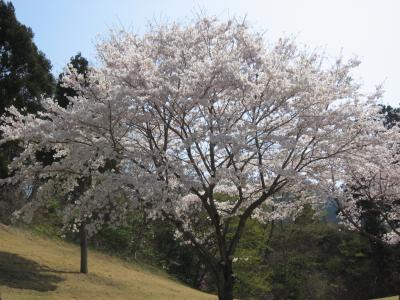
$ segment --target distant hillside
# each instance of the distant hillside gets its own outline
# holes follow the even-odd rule
[[[0,300],[38,300],[55,299],[59,300],[82,299],[98,300],[139,299],[178,299],[197,300],[216,299],[216,297],[187,287],[169,278],[163,272],[152,272],[141,267],[95,251],[90,251],[89,258],[89,268],[90,274],[86,275],[77,273],[79,266],[79,248],[67,242],[49,239],[18,229],[0,224]]]

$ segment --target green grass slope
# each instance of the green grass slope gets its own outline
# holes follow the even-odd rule
[[[190,288],[173,280],[162,274],[156,274],[133,264],[128,263],[116,258],[94,251],[89,252],[89,275],[79,274],[79,247],[63,241],[49,239],[16,228],[0,225],[0,300],[16,300],[23,299],[30,300],[55,299],[59,300],[82,299],[98,300],[139,299],[176,299],[199,300],[216,299],[216,297]]]

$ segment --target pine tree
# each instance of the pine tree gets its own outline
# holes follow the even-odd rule
[[[54,78],[50,72],[51,66],[49,61],[41,51],[39,51],[33,41],[33,33],[31,29],[22,24],[16,19],[15,10],[12,3],[0,0],[0,117],[6,113],[6,109],[12,105],[22,112],[27,112],[34,113],[40,110],[39,96],[44,95],[49,96],[53,94],[54,86]],[[0,220],[7,220],[9,213],[19,206],[12,187],[8,186],[2,186],[0,194]],[[9,142],[0,146],[0,178],[9,177],[8,164],[12,159],[20,150],[16,142]],[[3,134],[0,130],[0,140]]]
[[[49,61],[41,51],[39,51],[33,41],[33,31],[19,22],[16,18],[14,8],[12,4],[0,0],[0,100],[0,116],[4,113],[6,108],[12,104],[18,108],[25,108],[30,112],[34,112],[40,109],[40,105],[38,99],[42,94],[51,95],[53,92],[54,82],[53,77],[50,72],[51,66]]]

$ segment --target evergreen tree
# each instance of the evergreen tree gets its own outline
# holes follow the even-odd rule
[[[52,74],[50,73],[51,65],[49,61],[42,52],[39,51],[33,41],[33,33],[31,29],[22,24],[16,19],[15,10],[12,3],[0,0],[0,117],[6,113],[6,109],[12,105],[23,112],[24,111],[34,113],[40,110],[40,103],[38,99],[42,95],[52,95],[54,87],[54,80]],[[20,196],[16,194],[12,187],[8,186],[2,186],[0,194],[0,220],[4,221],[7,220],[11,212],[17,207],[21,205]],[[0,178],[4,178],[8,176],[8,163],[20,150],[16,142],[9,142],[0,146]],[[0,130],[0,140],[3,134]]]
[[[42,94],[51,95],[53,91],[54,82],[53,77],[50,72],[51,66],[49,61],[41,51],[39,51],[33,41],[33,31],[19,22],[16,18],[14,8],[12,4],[0,0],[0,100],[0,116],[4,113],[6,108],[11,105],[21,109],[26,108],[28,112],[34,112],[41,108],[38,99]]]
[[[387,106],[383,105],[381,107],[381,112],[384,116],[384,120],[383,121],[385,125],[387,128],[391,128],[396,125],[399,126],[400,118],[400,108],[393,108],[392,106],[388,105]]]

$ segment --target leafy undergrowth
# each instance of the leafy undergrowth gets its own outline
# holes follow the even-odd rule
[[[216,299],[216,297],[190,288],[169,278],[161,272],[153,272],[141,266],[126,262],[114,257],[94,251],[89,252],[89,275],[79,274],[79,247],[63,241],[51,239],[16,228],[0,225],[0,299],[5,300],[34,299],[56,299],[60,300],[73,299],[107,300],[112,299],[194,299]]]

